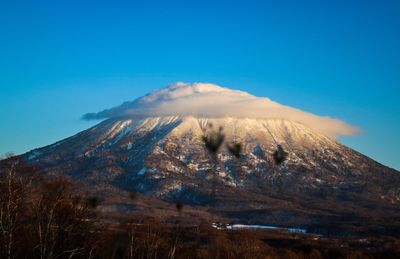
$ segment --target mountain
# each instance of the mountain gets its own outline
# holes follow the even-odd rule
[[[193,210],[204,211],[226,221],[242,223],[287,226],[303,226],[313,232],[328,233],[363,233],[400,234],[400,175],[398,171],[387,167],[335,141],[335,135],[353,132],[353,127],[334,119],[321,117],[276,104],[268,99],[260,100],[244,93],[227,90],[214,85],[178,84],[152,93],[146,96],[112,109],[95,114],[87,114],[85,118],[104,119],[101,123],[76,135],[48,146],[30,151],[22,156],[30,163],[39,165],[50,175],[69,175],[91,192],[99,194],[105,199],[104,211],[141,211],[140,207],[152,207],[144,200],[151,199],[161,202],[160,209],[169,202],[185,205]],[[221,133],[226,141],[214,156],[206,147],[203,137]],[[282,163],[277,163],[273,155],[279,145],[287,155]],[[229,146],[239,142],[241,146],[239,158],[229,151]],[[126,198],[133,192],[137,193],[137,201],[131,202]],[[198,106],[198,100],[209,100],[206,107]],[[259,106],[260,101],[270,101],[271,105]],[[242,110],[252,111],[248,114],[236,108],[239,102]],[[267,116],[258,116],[260,111],[271,114]],[[190,103],[197,107],[193,113]],[[190,218],[201,214],[191,213]],[[236,117],[232,110],[240,114]],[[329,128],[319,124],[329,124]]]

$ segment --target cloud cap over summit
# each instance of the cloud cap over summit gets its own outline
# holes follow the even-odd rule
[[[133,101],[126,102],[119,106],[96,113],[88,113],[83,116],[85,120],[115,118],[135,118],[152,117],[175,116],[190,116],[212,118],[228,117],[241,118],[274,119],[282,119],[294,121],[301,123],[317,131],[329,136],[334,137],[342,135],[355,135],[358,131],[357,127],[352,126],[340,120],[324,116],[320,116],[288,106],[282,105],[267,98],[261,97],[257,97],[245,92],[231,89],[208,83],[183,83],[179,82],[162,89],[154,91]]]

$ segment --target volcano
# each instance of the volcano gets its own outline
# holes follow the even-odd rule
[[[398,171],[387,167],[339,143],[336,138],[341,135],[356,134],[357,128],[339,120],[316,115],[276,103],[267,98],[259,98],[246,93],[210,84],[192,84],[178,83],[117,107],[97,113],[86,114],[83,118],[102,120],[98,125],[51,145],[33,150],[21,156],[30,163],[38,165],[49,175],[67,175],[92,192],[98,193],[105,199],[104,210],[140,212],[140,204],[128,206],[127,198],[129,193],[136,192],[138,198],[158,200],[164,204],[178,204],[209,213],[227,221],[245,224],[256,224],[305,227],[310,231],[321,233],[358,233],[362,232],[398,234],[400,230],[400,175]],[[222,134],[224,142],[215,154],[206,147],[204,139],[211,134]],[[278,162],[273,156],[279,146],[285,153],[285,158]],[[231,147],[236,144],[240,147],[237,154],[232,153]]]

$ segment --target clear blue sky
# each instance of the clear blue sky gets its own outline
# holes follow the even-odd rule
[[[201,81],[210,82],[246,91],[258,96],[266,96],[283,104],[290,105],[313,113],[340,118],[363,129],[360,136],[341,138],[343,143],[389,166],[400,169],[400,1],[244,1],[188,1],[34,1],[0,0],[0,153],[11,151],[19,153],[57,141],[87,128],[95,123],[79,120],[84,113],[97,111],[114,106],[176,81],[196,82]]]

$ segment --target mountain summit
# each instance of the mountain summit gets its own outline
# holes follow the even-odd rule
[[[267,98],[263,98],[257,97],[245,92],[230,89],[213,84],[203,83],[175,83],[163,89],[155,91],[147,95],[130,102],[126,102],[120,106],[96,113],[91,113],[84,115],[85,119],[135,118],[152,117],[178,116],[182,117],[189,116],[211,118],[221,118],[225,117],[263,119],[282,119],[294,121],[301,123],[329,136],[350,135],[357,133],[357,128],[347,124],[339,120],[326,117],[319,116],[277,103]]]
[[[354,133],[356,129],[341,121],[308,113],[239,91],[232,90],[211,84],[191,84],[177,83],[112,109],[85,115],[85,119],[104,119],[101,123],[76,135],[46,147],[33,150],[23,155],[26,160],[42,167],[48,174],[67,175],[78,181],[89,190],[101,194],[108,205],[117,210],[125,203],[124,210],[136,210],[144,204],[128,207],[127,193],[134,192],[146,197],[182,204],[210,212],[228,220],[244,223],[293,226],[300,225],[316,231],[369,231],[392,231],[400,226],[400,173],[384,166],[336,141],[335,136]],[[206,148],[205,139],[213,134],[222,134],[224,142],[215,154]],[[285,160],[277,161],[274,156],[279,148],[286,154]],[[230,149],[240,144],[237,155]]]

